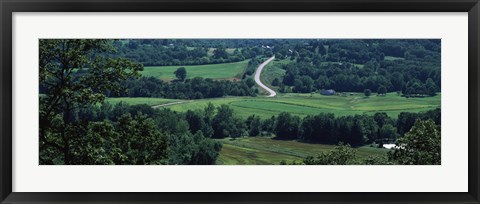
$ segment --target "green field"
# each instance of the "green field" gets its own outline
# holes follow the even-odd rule
[[[240,77],[246,69],[248,63],[248,59],[244,61],[236,62],[232,63],[216,64],[201,65],[187,66],[156,66],[144,67],[144,71],[140,72],[144,76],[151,77],[155,77],[163,80],[170,81],[177,78],[174,73],[179,67],[185,67],[187,71],[187,78],[201,77],[205,78],[220,79],[231,79]]]
[[[331,145],[315,144],[303,143],[295,141],[277,140],[271,138],[259,137],[246,137],[233,140],[230,138],[216,140],[222,142],[223,146],[216,164],[233,165],[258,165],[279,164],[283,159],[289,163],[293,161],[301,162],[306,156],[316,156],[321,153],[333,150],[335,146]],[[356,148],[358,157],[361,158],[378,155],[378,156],[385,155],[388,150],[365,146],[364,147]]]
[[[404,60],[404,58],[400,57],[386,56],[385,55],[384,60],[392,61],[397,60]]]
[[[123,102],[128,104],[131,105],[146,104],[152,106],[165,104],[180,101],[175,99],[154,98],[130,98],[122,97],[120,98],[108,98],[107,97],[106,102],[113,104],[116,104],[120,102]]]
[[[385,112],[391,117],[396,118],[400,112],[416,112],[425,111],[440,107],[440,103],[441,93],[434,97],[416,98],[407,98],[399,96],[395,93],[389,93],[385,96],[372,96],[365,98],[362,94],[343,96],[325,96],[318,94],[294,94],[281,94],[273,98],[269,98],[260,96],[256,97],[232,97],[208,99],[192,100],[185,101],[181,104],[166,106],[173,110],[182,112],[191,109],[203,109],[210,102],[216,106],[223,104],[228,104],[236,111],[237,115],[245,118],[253,114],[257,115],[263,118],[268,118],[281,112],[286,112],[303,117],[324,112],[329,113],[333,113],[337,116],[341,116],[366,113],[367,114],[373,114],[377,112]]]

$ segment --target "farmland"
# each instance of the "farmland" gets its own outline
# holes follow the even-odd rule
[[[179,100],[173,99],[153,98],[134,98],[122,97],[120,98],[107,98],[106,101],[107,103],[116,104],[122,102],[127,103],[125,104],[133,105],[146,104],[152,106],[165,104],[175,102]]]
[[[395,93],[389,93],[385,96],[371,96],[367,98],[360,94],[344,96],[325,96],[318,94],[291,94],[281,94],[274,98],[258,97],[232,97],[192,100],[185,100],[184,103],[165,107],[177,111],[182,112],[194,109],[203,109],[209,102],[217,106],[224,104],[230,105],[235,110],[237,115],[245,118],[253,114],[265,119],[282,112],[286,112],[303,117],[324,112],[329,113],[333,113],[337,116],[341,116],[357,114],[373,114],[377,112],[385,112],[391,117],[396,118],[400,112],[416,112],[425,111],[439,107],[441,94],[433,97],[417,98],[407,98],[399,96]]]
[[[321,153],[333,150],[335,146],[331,145],[302,143],[301,142],[290,140],[278,140],[270,138],[260,137],[243,137],[245,138],[234,139],[228,138],[216,140],[221,142],[223,145],[219,158],[217,160],[217,164],[232,165],[262,165],[279,164],[282,160],[290,163],[294,161],[301,162],[306,156],[316,156]],[[365,146],[358,148],[356,148],[358,158],[363,159],[372,156],[384,156],[388,150]]]
[[[170,81],[176,78],[174,72],[180,67],[184,67],[187,71],[187,78],[201,77],[205,78],[220,79],[229,79],[238,78],[244,71],[248,63],[248,59],[244,61],[236,62],[232,63],[216,64],[201,65],[187,66],[148,66],[143,68],[145,69],[141,72],[142,76],[151,77],[155,77],[163,80]]]
[[[252,39],[39,39],[39,132],[39,165],[273,165],[284,164],[325,165],[441,165],[442,84],[441,65],[441,39]],[[378,147],[392,147],[390,150]]]

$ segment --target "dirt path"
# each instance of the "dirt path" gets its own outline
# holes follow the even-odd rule
[[[262,71],[265,66],[270,62],[275,59],[275,56],[273,56],[267,60],[258,66],[258,67],[255,73],[255,78],[254,76],[255,81],[259,86],[267,91],[270,95],[266,97],[274,97],[276,94],[276,92],[268,87],[264,84],[261,82],[260,77]]]
[[[158,105],[152,106],[152,108],[158,108],[167,106],[179,104],[184,103],[184,101],[176,101],[178,102],[174,102]]]

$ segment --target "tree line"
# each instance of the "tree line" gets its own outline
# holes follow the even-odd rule
[[[288,140],[297,140],[310,143],[335,144],[341,143],[348,144],[354,147],[375,143],[380,146],[384,143],[393,143],[399,138],[408,132],[414,125],[417,120],[432,120],[435,124],[440,125],[441,112],[440,108],[434,109],[429,111],[417,113],[404,112],[400,113],[397,119],[389,117],[386,113],[380,112],[370,115],[365,114],[349,116],[336,116],[330,113],[322,113],[315,115],[309,115],[303,118],[284,112],[266,119],[262,119],[258,116],[252,115],[244,119],[238,117],[230,106],[226,105],[215,107],[210,102],[204,110],[188,110],[185,116],[190,128],[191,132],[202,131],[204,135],[214,138],[224,138],[229,137],[236,138],[244,136],[273,136],[277,139]],[[212,116],[211,112],[217,112]]]
[[[193,40],[164,40],[160,39],[144,40],[139,40],[131,39],[129,40],[119,40],[113,41],[116,51],[108,54],[110,57],[120,57],[127,58],[135,62],[143,64],[145,66],[173,66],[213,64],[237,62],[263,55],[273,55],[272,51],[267,49],[263,49],[257,46],[226,47],[224,43],[208,43],[190,42]],[[233,49],[233,52],[227,52],[227,48]]]
[[[357,150],[348,145],[341,144],[337,146],[331,151],[321,153],[316,156],[310,156],[299,162],[295,161],[288,163],[285,160],[279,163],[283,165],[368,165],[441,165],[441,130],[440,125],[435,124],[434,120],[428,119],[426,120],[417,120],[410,130],[396,142],[396,147],[389,151],[383,156],[369,156],[362,159],[357,154]]]
[[[177,79],[170,82],[165,82],[154,77],[136,77],[120,82],[121,86],[126,88],[121,92],[106,92],[105,94],[110,97],[148,97],[163,98],[186,99],[191,99],[214,98],[228,96],[256,96],[259,92],[255,86],[255,81],[250,77],[255,71],[257,67],[263,60],[258,57],[250,59],[240,81],[234,80],[235,81],[223,80],[215,80],[207,78],[197,77],[187,79],[188,72],[184,67],[180,67],[173,73],[176,75]]]
[[[133,78],[119,83],[127,89],[117,93],[113,92],[106,92],[106,95],[112,97],[147,97],[162,98],[185,99],[191,99],[214,98],[228,96],[256,96],[259,90],[254,87],[255,83],[253,79],[249,78],[237,82],[225,80],[215,80],[198,77],[184,80],[186,81],[177,80],[170,82],[165,82],[154,77],[141,77],[139,78]]]

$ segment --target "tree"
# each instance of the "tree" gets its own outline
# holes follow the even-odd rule
[[[406,112],[402,112],[398,115],[397,124],[397,129],[399,134],[402,135],[410,131],[413,126],[418,118],[418,114],[416,113]]]
[[[219,59],[221,58],[226,59],[228,58],[228,53],[227,53],[225,48],[223,47],[218,47],[220,48],[216,48],[213,52],[214,55],[213,56],[214,58]]]
[[[183,67],[181,67],[177,69],[174,73],[178,80],[183,81],[185,80],[187,76],[187,72],[185,68]]]
[[[276,78],[272,81],[271,85],[274,86],[279,86],[280,84],[280,80],[277,78]]]
[[[310,156],[303,160],[306,165],[350,165],[355,164],[357,163],[356,154],[356,150],[352,149],[349,145],[344,145],[340,144],[340,145],[335,147],[332,151],[324,153],[323,152],[316,157],[314,157]]]
[[[378,88],[377,93],[380,95],[386,95],[387,91],[386,87],[382,85]]]
[[[375,141],[377,139],[378,127],[378,126],[375,120],[374,121],[374,117],[366,115],[362,115],[362,121],[364,134],[367,140],[366,141],[367,143],[371,143]]]
[[[205,123],[204,118],[201,112],[200,111],[196,111],[188,110],[185,114],[185,118],[189,125],[189,129],[191,133],[195,133],[204,129]]]
[[[259,116],[251,115],[246,119],[246,123],[248,130],[248,135],[251,136],[259,136],[262,130],[262,124]]]
[[[383,140],[390,141],[390,142],[395,140],[396,139],[398,134],[397,135],[397,130],[394,126],[390,124],[385,124],[387,125],[382,126],[379,131],[379,138]]]
[[[295,78],[294,85],[294,92],[306,93],[310,93],[312,91],[313,87],[313,83],[314,81],[308,76],[301,76],[300,78],[296,79]]]
[[[132,164],[136,165],[155,164],[162,164],[167,155],[167,141],[169,137],[167,133],[163,133],[158,130],[152,118],[148,118],[146,115],[140,114],[133,117],[129,114],[125,114],[118,118],[117,129],[119,136],[118,140],[120,152],[118,153],[122,154],[121,160],[116,161],[115,164]]]
[[[299,131],[300,119],[298,116],[293,116],[289,113],[285,112],[283,112],[278,115],[275,125],[275,133],[278,138],[283,139],[296,139],[298,136]]]
[[[245,127],[244,121],[242,121],[238,118],[236,116],[233,109],[228,106],[229,105],[222,104],[221,106],[217,107],[217,113],[213,119],[212,123],[213,129],[214,130],[213,137],[216,138],[232,137],[234,138],[242,136],[244,129],[244,125]]]
[[[247,78],[245,81],[245,84],[250,88],[254,86],[255,85],[255,81],[251,78]]]
[[[369,97],[371,94],[371,90],[369,89],[365,89],[364,91],[364,95],[367,97]]]
[[[436,125],[431,119],[425,121],[417,120],[411,130],[407,133],[401,138],[397,140],[396,147],[393,151],[388,153],[389,159],[390,160],[398,164],[405,165],[441,165],[441,133],[440,126]]]
[[[314,116],[306,116],[303,120],[301,124],[301,139],[305,141],[314,142],[318,142],[326,144],[334,144],[338,142],[335,137],[334,124],[335,121],[334,114],[330,113],[326,114],[327,113],[321,113]]]
[[[193,135],[189,133],[177,135],[173,137],[170,137],[169,144],[170,144],[168,154],[168,164],[189,165],[210,165],[215,164],[216,161],[222,146],[220,143],[210,139],[204,137],[200,131]]]
[[[105,98],[104,92],[119,93],[123,88],[119,86],[120,82],[129,78],[138,76],[143,67],[126,59],[120,58],[111,58],[105,54],[113,51],[110,40],[93,40],[89,39],[81,40],[62,39],[62,40],[43,39],[39,41],[39,78],[44,95],[40,99],[40,128],[39,132],[41,152],[52,152],[57,155],[62,154],[62,159],[64,164],[71,164],[73,160],[72,144],[81,140],[82,135],[77,134],[75,129],[80,128],[85,129],[87,124],[79,124],[75,116],[80,108],[91,106],[103,102]],[[50,158],[40,158],[41,163],[51,163]]]
[[[430,78],[429,77],[426,81],[425,86],[426,90],[426,94],[430,96],[435,96],[436,94],[437,86],[436,86],[434,81]]]

